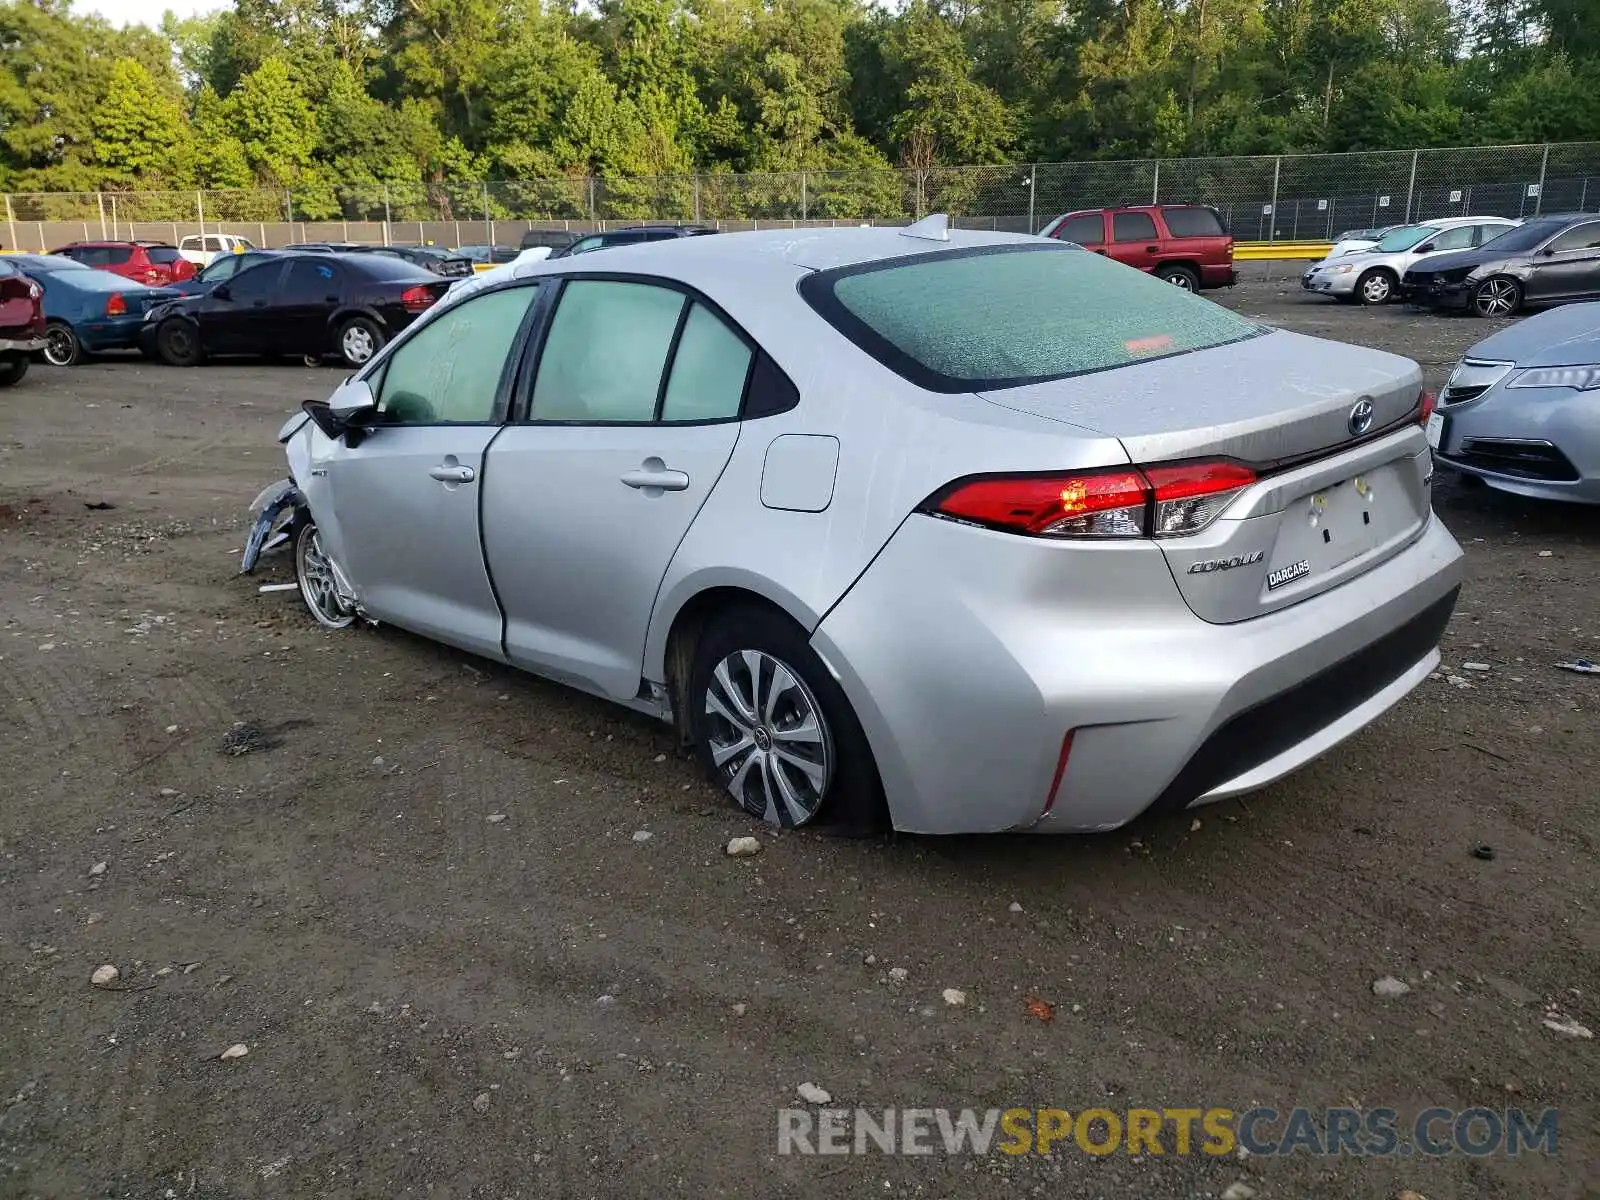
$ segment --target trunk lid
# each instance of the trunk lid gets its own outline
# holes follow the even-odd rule
[[[989,403],[1084,427],[1119,439],[1133,463],[1148,464],[1198,458],[1228,458],[1253,465],[1263,477],[1240,493],[1217,520],[1197,534],[1158,540],[1180,591],[1196,615],[1209,622],[1233,623],[1271,612],[1327,590],[1383,562],[1419,536],[1428,521],[1431,460],[1421,427],[1405,419],[1417,409],[1421,370],[1408,359],[1284,332],[1270,332],[1246,341],[1064,380],[984,393]]]

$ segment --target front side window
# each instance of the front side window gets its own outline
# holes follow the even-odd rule
[[[269,263],[239,273],[227,286],[228,298],[237,303],[270,298],[274,293],[283,263]]]
[[[244,260],[238,255],[229,255],[216,259],[201,271],[200,277],[204,282],[215,283],[231,278],[236,273]]]
[[[1154,241],[1158,236],[1153,218],[1147,213],[1137,212],[1114,213],[1113,220],[1113,239],[1118,242]]]
[[[383,370],[377,393],[377,409],[391,423],[421,425],[466,423],[479,424],[495,421],[500,387],[517,335],[538,292],[538,285],[524,285],[474,296],[440,313],[394,350]]]
[[[1101,245],[1104,241],[1103,215],[1099,213],[1070,217],[1063,222],[1055,235],[1057,239],[1082,245]]]
[[[1600,248],[1600,223],[1591,222],[1576,226],[1563,233],[1552,242],[1549,248],[1552,253],[1559,253],[1590,250]]]
[[[686,301],[682,293],[650,284],[601,280],[574,280],[565,285],[540,357],[530,413],[531,420],[594,423],[645,422],[654,420],[666,364]]]
[[[1378,242],[1375,248],[1376,252],[1389,253],[1403,252],[1411,249],[1427,237],[1438,233],[1434,228],[1427,226],[1403,226],[1386,233]]]
[[[1212,303],[1099,255],[1048,243],[990,249],[949,251],[813,273],[800,284],[803,297],[842,334],[894,371],[925,389],[947,393],[1012,387],[1098,371],[1240,341],[1263,332],[1260,327]]]

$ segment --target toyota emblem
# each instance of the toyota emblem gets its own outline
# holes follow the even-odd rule
[[[1371,400],[1363,398],[1352,409],[1349,414],[1347,423],[1351,436],[1360,436],[1368,432],[1373,423],[1374,415],[1374,406]]]

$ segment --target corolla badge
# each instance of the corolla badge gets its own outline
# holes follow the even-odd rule
[[[1360,436],[1368,432],[1373,423],[1375,410],[1373,403],[1370,399],[1363,398],[1351,409],[1347,421],[1348,428],[1352,436]]]
[[[1187,568],[1187,574],[1201,574],[1228,570],[1257,563],[1264,559],[1264,552],[1259,550],[1251,553],[1224,558],[1209,559],[1196,562]]]

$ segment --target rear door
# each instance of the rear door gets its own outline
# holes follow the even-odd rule
[[[519,283],[465,299],[398,346],[370,380],[378,403],[378,419],[365,436],[328,443],[324,457],[312,463],[312,475],[325,479],[324,500],[312,495],[313,511],[366,610],[376,617],[488,657],[502,658],[502,620],[480,543],[479,514],[485,480],[485,451],[501,429],[519,349],[538,293],[538,285]]]
[[[726,466],[738,436],[738,416],[754,351],[748,340],[701,300],[665,285],[614,278],[568,279],[556,302],[521,419],[507,428],[490,452],[483,503],[485,553],[506,614],[506,648],[512,663],[622,701],[637,696],[647,628],[658,588],[677,547]]]
[[[341,303],[347,275],[345,268],[334,260],[308,257],[291,258],[281,286],[268,308],[268,322],[278,352],[297,355],[323,355],[331,349],[330,318]]]
[[[1161,252],[1160,235],[1152,215],[1147,211],[1132,210],[1112,212],[1111,217],[1111,242],[1109,246],[1110,258],[1148,272],[1156,267]]]

